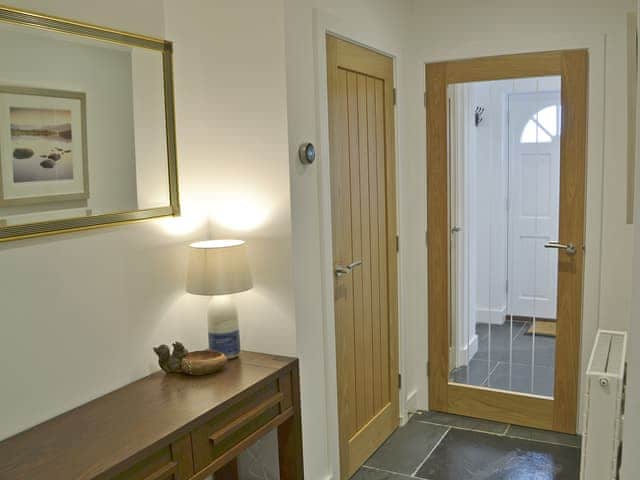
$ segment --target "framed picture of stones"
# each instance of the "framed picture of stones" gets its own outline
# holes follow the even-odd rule
[[[85,93],[0,85],[0,206],[8,206],[81,200],[89,198],[88,166],[86,134],[86,98]]]

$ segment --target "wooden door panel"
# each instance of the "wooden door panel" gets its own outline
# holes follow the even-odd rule
[[[577,420],[581,311],[584,256],[587,90],[588,55],[586,49],[514,55],[429,64],[426,68],[427,102],[428,273],[429,351],[429,401],[431,409],[575,434]],[[562,78],[562,118],[560,158],[560,193],[559,242],[575,244],[579,248],[573,257],[561,251],[557,264],[557,320],[554,394],[553,399],[450,383],[448,351],[450,326],[449,283],[450,270],[449,213],[449,181],[447,115],[447,87],[452,84],[479,81],[547,76],[559,74]]]
[[[360,306],[361,302],[353,302],[359,298],[353,295],[360,292],[353,276],[334,285],[334,316],[341,319],[342,326],[340,335],[336,335],[337,388],[340,393],[339,421],[341,426],[339,439],[341,443],[347,441],[348,432],[357,430],[357,396],[358,386],[356,382],[355,369],[356,352],[352,347],[355,341],[356,319],[362,317],[354,315],[354,309]],[[342,161],[332,164],[331,174],[332,201],[348,207],[342,211],[334,211],[332,218],[332,236],[334,260],[346,264],[354,257],[350,240],[352,236],[351,225],[351,186],[348,163]],[[347,98],[347,75],[345,71],[332,70],[328,72],[330,84],[335,90],[330,111],[330,133],[332,140],[332,156],[343,159],[350,157],[349,146],[348,124],[345,120],[348,111]],[[336,51],[327,46],[327,55],[330,60],[335,55]]]
[[[377,188],[377,222],[378,230],[377,241],[379,277],[380,282],[377,296],[380,320],[380,349],[379,356],[383,359],[390,358],[389,342],[383,340],[390,338],[389,322],[384,320],[390,318],[390,312],[388,302],[388,291],[389,285],[387,263],[389,262],[387,240],[388,233],[387,228],[387,202],[385,178],[385,128],[384,105],[384,83],[380,81],[375,81],[375,106],[376,110],[375,125]],[[391,393],[389,381],[392,367],[391,362],[382,361],[375,371],[380,376],[380,398],[379,409],[391,402]]]
[[[351,257],[344,259],[344,264],[348,264],[353,259],[361,259],[363,255],[362,250],[362,240],[360,184],[360,162],[355,160],[360,158],[358,127],[358,102],[357,89],[358,80],[356,73],[339,70],[340,79],[344,73],[347,81],[346,92],[348,109],[347,132],[349,143],[348,162],[340,162],[341,166],[332,164],[332,170],[337,168],[350,178],[351,213],[349,219],[351,226]],[[350,362],[353,378],[353,414],[345,416],[346,423],[345,427],[350,436],[365,424],[364,411],[364,378],[354,373],[363,369],[364,353],[364,340],[362,334],[363,304],[363,289],[362,270],[358,269],[351,274],[353,311],[351,321],[353,331],[352,338],[344,338],[344,348],[351,353],[353,358]],[[341,318],[336,311],[336,318]],[[336,224],[334,219],[334,228]]]
[[[335,308],[341,459],[342,477],[348,479],[398,425],[398,400],[393,379],[397,372],[397,314],[390,300],[396,293],[395,278],[389,277],[397,271],[395,255],[390,254],[390,235],[395,236],[395,214],[389,214],[395,207],[395,193],[388,190],[395,187],[395,177],[393,173],[394,151],[387,146],[393,142],[393,124],[391,112],[392,59],[328,36],[327,44],[331,156],[332,201],[334,259],[335,265],[347,265],[355,261],[363,261],[351,273],[335,280]]]
[[[371,286],[372,280],[370,232],[369,178],[369,145],[367,104],[368,100],[367,89],[367,76],[357,73],[357,89],[358,119],[357,132],[360,146],[359,159],[352,159],[355,161],[359,160],[360,170],[360,201],[361,245],[362,257],[352,259],[364,261],[361,268],[363,300],[362,317],[361,321],[362,351],[361,368],[357,369],[356,376],[363,376],[362,410],[364,423],[359,424],[360,429],[374,416],[373,399],[373,373],[371,367],[373,363],[372,340],[372,291]]]

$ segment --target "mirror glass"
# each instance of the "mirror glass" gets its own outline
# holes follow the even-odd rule
[[[161,208],[165,210],[171,205],[162,50],[142,48],[71,34],[0,22],[0,230],[16,226]]]
[[[468,83],[451,85],[448,89],[450,186],[451,276],[450,382],[549,397],[554,397],[558,250],[548,246],[558,238],[561,118],[561,77],[542,77]]]

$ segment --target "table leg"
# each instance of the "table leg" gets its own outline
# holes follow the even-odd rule
[[[237,459],[234,459],[228,463],[214,474],[214,480],[239,480],[238,473]]]
[[[280,480],[304,480],[301,417],[300,403],[299,380],[298,370],[296,368],[292,374],[293,378],[293,401],[294,415],[278,427],[278,438],[279,456]]]

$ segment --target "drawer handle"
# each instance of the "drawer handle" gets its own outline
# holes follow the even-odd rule
[[[283,393],[280,392],[273,395],[263,403],[258,405],[245,413],[232,422],[213,433],[209,438],[214,444],[221,441],[241,428],[247,423],[265,412],[272,407],[280,403],[284,397]]]
[[[175,474],[177,469],[177,462],[171,462],[159,470],[143,479],[146,480],[160,480],[164,478],[170,474]]]

